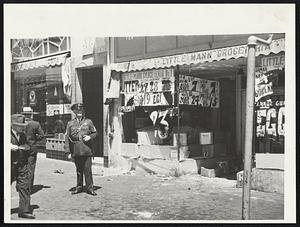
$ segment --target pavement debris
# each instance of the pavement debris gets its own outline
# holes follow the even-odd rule
[[[60,170],[62,169],[58,169],[53,171],[55,172],[53,173],[64,174],[64,171]]]

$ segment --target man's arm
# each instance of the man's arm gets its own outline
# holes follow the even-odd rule
[[[44,132],[41,127],[40,123],[36,122],[38,123],[38,126],[36,132],[36,136],[37,140],[42,140],[44,137]]]
[[[70,154],[71,153],[72,155],[73,151],[72,148],[70,146],[70,141],[71,143],[70,138],[70,122],[68,122],[67,125],[65,135],[65,143],[64,148],[66,153]]]

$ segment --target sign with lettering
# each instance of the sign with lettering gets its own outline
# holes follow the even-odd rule
[[[265,137],[266,135],[270,137],[274,138],[278,140],[283,137],[284,137],[285,127],[285,105],[284,96],[271,96],[270,98],[256,103],[256,136],[259,137]]]
[[[174,73],[173,69],[162,69],[160,70],[154,70],[141,72],[125,73],[122,76],[122,89],[121,94],[124,94],[125,98],[125,106],[132,106],[130,105],[139,106],[151,106],[174,105]]]
[[[219,82],[217,81],[208,80],[189,76],[181,75],[179,77],[179,91],[180,89],[179,98],[179,104],[194,105],[196,105],[204,107],[219,108]]]
[[[48,104],[46,107],[46,116],[51,116],[64,114],[64,104]]]
[[[112,63],[112,70],[125,72],[130,71],[142,70],[156,68],[165,68],[172,67],[178,65],[186,65],[217,61],[224,60],[235,59],[248,56],[248,50],[247,45],[241,45],[237,46],[234,46],[217,49],[208,50],[197,52],[181,54],[163,57],[155,58],[145,59],[134,61],[118,63]],[[271,45],[258,44],[256,48],[256,56],[261,55],[267,55],[271,53],[275,53],[276,54],[282,51],[285,51],[285,39],[278,39],[272,41]],[[268,62],[264,64],[269,64]]]
[[[273,94],[273,83],[271,77],[273,77],[276,75],[273,75],[272,71],[267,67],[256,67],[255,72],[255,103],[263,97]]]
[[[285,55],[283,54],[279,55],[263,57],[261,59],[261,66],[264,67],[284,67],[285,63]]]
[[[12,64],[12,71],[19,71],[23,70],[32,69],[40,67],[45,67],[56,66],[64,64],[67,54],[63,54],[55,57],[51,57],[40,59],[33,60],[26,62]]]

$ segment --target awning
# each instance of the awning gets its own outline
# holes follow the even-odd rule
[[[14,63],[11,64],[12,68],[12,72],[37,68],[42,67],[48,67],[52,66],[52,67],[61,65],[65,63],[66,58],[69,53],[64,53],[64,54],[37,59],[24,62],[20,62]]]
[[[165,68],[172,67],[178,65],[186,65],[195,64],[225,60],[235,59],[242,58],[246,58],[248,49],[246,43],[245,45],[241,45],[222,48],[202,51],[182,54],[153,58],[134,61],[118,63],[114,63],[111,65],[111,69],[120,72],[124,72],[141,70],[152,69]],[[273,40],[269,46],[261,44],[257,45],[256,52],[256,56],[263,55],[268,55],[272,53],[276,54],[282,51],[285,51],[285,39],[283,38],[281,39]]]

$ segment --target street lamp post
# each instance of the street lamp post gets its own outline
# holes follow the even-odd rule
[[[250,36],[248,39],[248,48],[247,71],[247,78],[246,101],[246,121],[245,128],[244,159],[243,183],[242,212],[242,219],[246,220],[250,218],[250,198],[251,180],[252,158],[252,151],[253,129],[254,102],[255,82],[255,54],[257,43],[260,42],[265,44],[270,45],[273,35],[271,35],[268,40],[264,40],[254,36]]]

